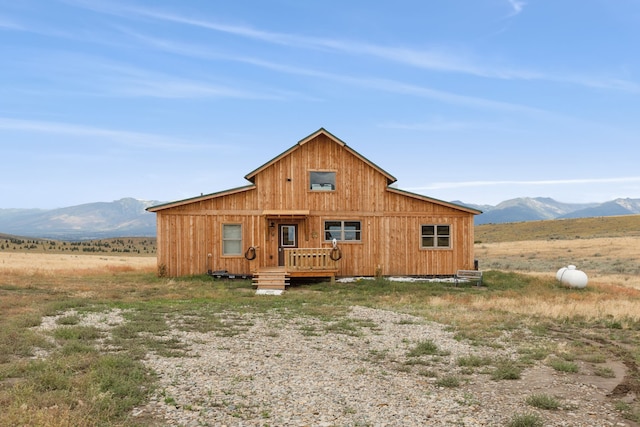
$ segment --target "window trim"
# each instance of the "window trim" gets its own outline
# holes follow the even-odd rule
[[[332,242],[333,238],[327,239],[327,223],[330,222],[340,222],[340,239],[337,239],[338,242],[343,243],[362,243],[362,234],[363,230],[362,226],[363,220],[350,220],[328,219],[324,219],[323,222],[323,242]],[[359,227],[354,231],[348,230],[350,231],[345,231],[345,223],[351,223],[349,222],[358,223]],[[358,239],[344,239],[346,232],[354,232]]]
[[[441,250],[452,249],[452,224],[448,223],[427,223],[425,224],[420,224],[420,231],[419,235],[420,243],[420,250]],[[429,236],[423,234],[423,226],[434,226],[434,236]],[[434,246],[427,246],[423,245],[423,241],[425,237],[433,237],[434,241]],[[448,237],[448,246],[438,246],[438,237]],[[443,226],[448,227],[448,234],[438,235],[438,227]]]
[[[326,193],[335,192],[337,188],[337,171],[333,170],[308,170],[308,183],[307,190],[310,192],[315,192]],[[331,189],[325,188],[315,188],[311,187],[315,184],[312,183],[311,175],[314,173],[333,173],[333,186]]]
[[[221,240],[220,238],[221,246],[221,257],[239,257],[243,255],[242,251],[243,233],[243,223],[222,223],[221,226]],[[240,226],[240,235],[239,239],[229,239],[225,238],[225,226]],[[227,241],[234,242],[239,242],[240,244],[238,253],[225,253],[225,242],[229,242]]]

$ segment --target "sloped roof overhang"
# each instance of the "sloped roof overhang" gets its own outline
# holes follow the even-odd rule
[[[226,190],[214,193],[203,195],[181,200],[158,205],[149,207],[144,210],[151,212],[155,212],[167,209],[207,200],[219,197],[255,189],[255,185],[251,184],[251,185],[244,186]]]
[[[388,186],[398,180],[396,178],[374,163],[369,160],[359,153],[351,148],[344,142],[323,128],[320,129],[301,140],[295,145],[274,158],[246,175],[244,178],[253,183],[254,179],[257,174],[302,146],[313,139],[322,134],[326,136],[360,159],[386,177]]]
[[[482,211],[458,204],[444,201],[427,196],[396,188],[391,187],[387,187],[388,191],[410,197],[430,202],[439,205],[444,206],[469,213],[474,215],[478,215],[483,213]]]

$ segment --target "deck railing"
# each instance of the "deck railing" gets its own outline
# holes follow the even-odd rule
[[[284,249],[285,255],[284,264],[285,262],[285,268],[290,271],[321,270],[335,270],[338,268],[337,261],[332,260],[330,255],[332,250],[331,248],[294,248],[292,249]]]

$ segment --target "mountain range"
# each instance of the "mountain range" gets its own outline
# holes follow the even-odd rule
[[[130,198],[125,198],[111,202],[100,202],[47,210],[41,209],[0,209],[0,233],[18,236],[64,240],[80,240],[119,237],[154,237],[156,233],[156,219],[155,214],[147,212],[146,208],[164,203],[159,201],[147,201]],[[610,216],[640,214],[640,199],[618,199],[603,203],[562,203],[550,198],[519,198],[507,200],[496,205],[475,205],[457,201],[452,202],[483,211],[483,213],[475,217],[475,224],[500,223],[572,218]]]
[[[495,206],[466,204],[458,201],[454,203],[471,207],[482,211],[483,213],[475,217],[475,225],[494,223],[521,222],[526,221],[609,216],[640,214],[640,199],[621,198],[602,203],[563,203],[550,198],[539,197],[535,198],[526,197],[507,200],[502,202]]]
[[[124,198],[113,202],[97,202],[68,207],[47,210],[39,209],[0,209],[0,233],[19,236],[45,238],[61,240],[81,240],[117,237],[151,237],[156,235],[156,215],[146,211],[147,207],[162,204],[158,201],[145,201],[132,198]]]

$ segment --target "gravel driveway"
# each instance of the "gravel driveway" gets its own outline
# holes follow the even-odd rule
[[[362,307],[352,307],[346,319],[331,321],[294,315],[221,313],[221,321],[226,316],[247,326],[233,334],[183,332],[176,324],[171,334],[190,346],[190,356],[178,358],[149,355],[145,363],[159,374],[159,390],[148,404],[133,411],[133,417],[158,419],[161,425],[200,426],[504,426],[517,414],[536,413],[545,421],[545,426],[630,426],[635,425],[622,419],[614,408],[614,401],[605,396],[620,382],[620,378],[590,380],[594,376],[556,372],[542,362],[525,370],[519,380],[491,380],[489,365],[472,368],[460,366],[459,358],[473,355],[479,358],[518,358],[517,350],[510,345],[509,335],[505,334],[491,348],[474,346],[456,340],[445,326],[406,314]],[[543,393],[554,396],[562,404],[558,410],[541,410],[525,403],[526,396]],[[417,345],[425,342],[434,343],[437,349],[431,354],[411,356]]]

